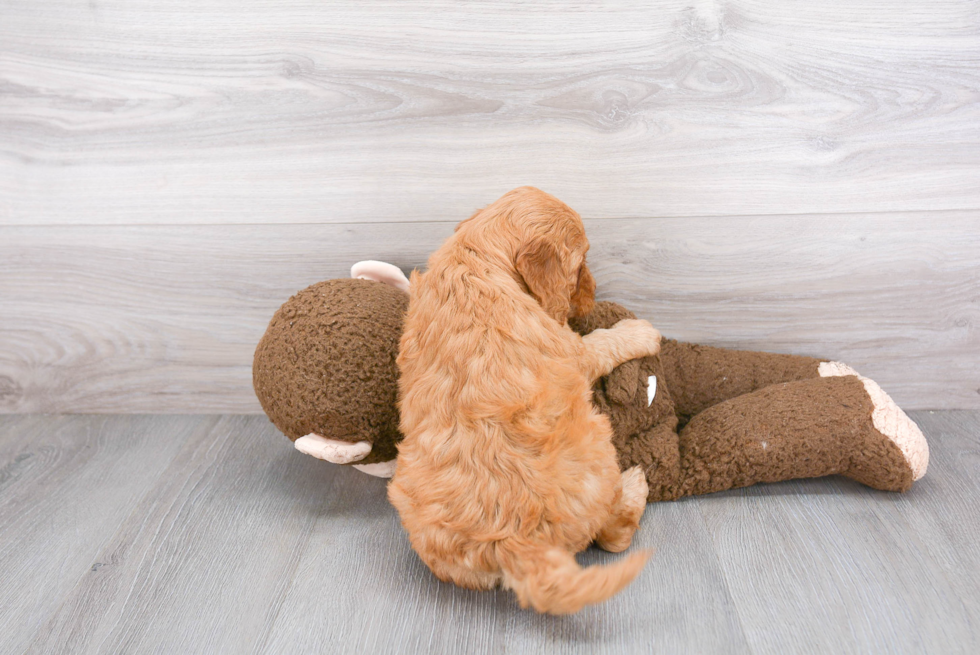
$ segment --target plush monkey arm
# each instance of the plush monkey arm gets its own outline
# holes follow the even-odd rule
[[[630,404],[640,389],[656,383],[650,381],[651,372],[648,366],[641,366],[645,362],[654,358],[640,358],[623,363],[599,381],[597,387],[612,400],[622,405]],[[638,318],[632,312],[620,305],[606,301],[596,302],[592,312],[585,316],[569,318],[569,326],[583,337],[598,329],[610,329],[620,321]],[[647,370],[647,375],[643,375],[643,370]]]
[[[819,377],[818,367],[824,360],[809,357],[762,352],[733,350],[665,339],[661,351],[665,380],[675,404],[675,410],[683,426],[693,416],[721,402],[776,384]]]

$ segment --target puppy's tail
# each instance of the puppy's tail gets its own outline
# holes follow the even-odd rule
[[[619,592],[636,577],[651,555],[653,551],[638,551],[613,564],[581,568],[571,553],[557,548],[531,544],[505,552],[498,551],[498,560],[503,571],[503,585],[516,593],[521,607],[531,607],[540,612],[555,614],[570,614],[578,611],[586,605],[602,602]]]

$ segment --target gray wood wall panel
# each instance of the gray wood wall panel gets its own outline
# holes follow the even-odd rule
[[[980,407],[977,282],[980,196],[980,13],[970,0],[822,2],[719,1],[482,3],[279,0],[265,2],[112,0],[0,0],[0,411],[255,412],[248,379],[251,350],[275,307],[296,290],[316,280],[345,274],[350,263],[370,256],[418,266],[455,223],[514,186],[532,183],[560,196],[590,220],[603,295],[625,302],[676,337],[727,345],[843,358],[879,381],[906,407]]]
[[[0,412],[258,412],[251,386],[251,354],[276,308],[297,290],[322,279],[347,276],[352,262],[376,257],[412,269],[452,231],[453,223],[339,225],[0,227]],[[951,211],[908,214],[587,220],[593,246],[589,256],[602,298],[620,301],[673,337],[702,343],[822,356],[844,360],[879,382],[905,408],[980,407],[980,212]]]
[[[0,14],[0,224],[249,223],[456,220],[512,187],[531,183],[557,194],[591,218],[971,209],[980,207],[980,14],[969,0],[824,2],[706,1],[485,3],[280,0],[276,2],[105,0],[2,1]]]

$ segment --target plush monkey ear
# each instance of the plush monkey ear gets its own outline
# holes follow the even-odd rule
[[[563,259],[556,245],[550,239],[538,238],[523,246],[516,256],[515,266],[531,293],[546,312],[561,324],[565,325],[570,309],[570,299],[567,276]]]
[[[408,292],[410,285],[410,281],[399,268],[391,264],[374,260],[366,260],[353,265],[351,269],[351,277],[357,279],[366,279],[384,283],[402,290]]]

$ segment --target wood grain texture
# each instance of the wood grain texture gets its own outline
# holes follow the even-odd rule
[[[151,422],[137,417],[87,417],[13,416],[0,418],[0,569],[3,581],[0,590],[0,653],[21,653],[78,583],[115,563],[99,557],[121,522],[142,502],[153,502],[150,490],[186,440],[190,439],[200,419],[184,417],[159,417]]]
[[[386,499],[384,481],[302,456],[262,417],[220,416],[28,416],[0,417],[0,622],[3,653],[204,652],[257,653],[344,652],[399,653],[636,653],[721,654],[914,652],[941,655],[976,652],[980,643],[980,536],[975,518],[980,509],[980,411],[913,412],[930,442],[932,458],[927,476],[904,495],[876,492],[839,477],[767,485],[648,506],[634,545],[657,548],[653,558],[635,582],[611,600],[570,617],[548,617],[520,610],[510,592],[472,592],[438,582],[417,558]],[[584,565],[612,560],[618,556],[590,549],[579,558]]]
[[[419,265],[453,231],[450,223],[378,225],[0,227],[0,412],[260,412],[251,387],[252,352],[275,310],[296,291],[319,280],[348,276],[351,263],[376,257],[409,269]],[[621,302],[671,336],[692,342],[839,358],[880,383],[905,408],[980,408],[980,212],[944,212],[924,214],[586,221],[591,240],[590,263],[598,281],[600,297]]]
[[[331,514],[344,517],[342,540],[334,521],[318,523],[267,644],[270,653],[318,652],[422,653],[522,653],[527,652],[588,653],[660,652],[671,653],[748,653],[747,644],[702,519],[694,508],[669,503],[650,507],[634,546],[658,549],[658,555],[638,580],[614,599],[570,617],[547,617],[519,610],[510,591],[482,593],[459,589],[438,581],[406,545],[407,539],[385,497],[383,484],[347,470],[335,488],[345,490],[331,505]],[[580,558],[584,565],[613,561],[614,556],[591,549]],[[338,593],[323,594],[325,588]]]
[[[970,0],[822,2],[667,0],[655,3],[487,3],[278,0],[274,2],[103,0],[97,2],[2,0],[0,15],[0,224],[260,223],[455,220],[516,185],[533,184],[555,193],[591,218],[980,209],[980,13]]]
[[[876,491],[840,478],[763,485],[704,497],[698,504],[710,531],[753,653],[820,652],[857,653],[888,652],[974,653],[980,646],[980,577],[976,573],[980,559],[975,537],[962,539],[962,533],[974,534],[980,502],[977,485],[965,481],[974,478],[980,438],[980,423],[976,412],[925,413],[913,413],[930,442],[931,459],[928,475],[904,495]]]
[[[330,493],[330,479],[316,460],[294,456],[290,444],[260,417],[201,417],[198,433],[190,440],[98,554],[102,566],[86,575],[65,598],[57,613],[42,627],[27,653],[170,652],[243,653],[260,652],[315,524]]]

